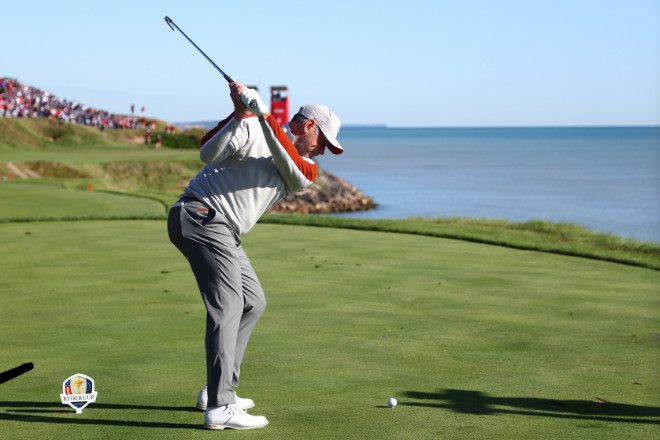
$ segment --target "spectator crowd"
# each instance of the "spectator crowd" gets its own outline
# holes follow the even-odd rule
[[[134,116],[125,116],[112,114],[107,111],[92,108],[74,101],[58,98],[50,93],[31,86],[23,85],[18,80],[7,78],[0,78],[0,117],[52,118],[74,123],[99,127],[102,131],[106,128],[139,128],[141,123],[146,126],[144,116],[140,119]]]

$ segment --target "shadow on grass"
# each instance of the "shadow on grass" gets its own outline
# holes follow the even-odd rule
[[[76,415],[74,410],[57,402],[6,401],[0,401],[0,417],[0,421],[9,421],[64,424],[120,426],[154,428],[203,429],[201,416],[202,412],[190,406],[180,407],[131,405],[125,404],[111,404],[95,403],[84,411],[83,415],[92,415],[94,409],[164,411],[195,412],[200,414],[200,422],[195,424],[139,421],[87,418]],[[43,414],[58,414],[58,416],[49,416]],[[67,418],[72,415],[76,418]]]
[[[540,398],[520,397],[494,397],[478,391],[445,389],[434,393],[427,392],[407,391],[402,394],[415,401],[399,401],[400,405],[442,408],[465,414],[483,415],[514,414],[528,416],[547,417],[633,423],[660,424],[660,407],[656,407],[632,405],[610,402],[596,397],[593,401],[581,400],[556,400]]]

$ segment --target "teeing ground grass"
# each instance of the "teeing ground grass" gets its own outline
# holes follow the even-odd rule
[[[0,285],[0,367],[2,371],[32,360],[36,369],[0,386],[0,438],[205,439],[209,438],[328,439],[653,439],[660,434],[660,372],[659,271],[607,262],[423,236],[302,226],[259,224],[243,240],[266,292],[268,307],[252,337],[244,364],[239,395],[254,399],[257,406],[249,412],[269,417],[269,427],[251,431],[203,431],[203,414],[193,408],[197,392],[204,383],[204,309],[187,262],[168,241],[165,220],[91,221],[0,223]],[[78,372],[95,379],[99,398],[79,415],[58,401],[64,379]],[[397,397],[400,405],[391,410],[386,404],[388,397]]]

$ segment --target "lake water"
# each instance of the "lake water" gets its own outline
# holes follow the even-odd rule
[[[320,166],[355,185],[379,205],[376,210],[339,215],[362,218],[457,217],[500,219],[519,221],[539,219],[577,223],[593,230],[646,241],[660,241],[660,127],[513,128],[421,128],[345,127],[338,137],[346,151],[338,157],[328,153],[319,159]]]

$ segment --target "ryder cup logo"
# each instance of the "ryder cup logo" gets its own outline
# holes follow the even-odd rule
[[[62,404],[67,404],[76,410],[77,415],[83,412],[82,411],[88,404],[96,401],[97,394],[94,390],[94,380],[88,376],[81,374],[76,374],[66,379],[63,383],[63,392],[61,395]]]

